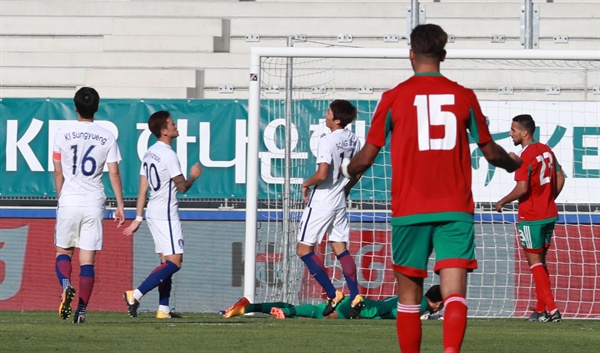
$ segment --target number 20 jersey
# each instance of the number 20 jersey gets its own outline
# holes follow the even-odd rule
[[[474,210],[469,134],[475,143],[484,144],[492,140],[486,121],[474,92],[444,77],[438,73],[418,73],[383,94],[375,110],[366,141],[378,147],[385,146],[387,137],[391,134],[392,194],[392,224],[414,224],[426,222],[463,220],[472,221]]]
[[[177,155],[168,144],[158,141],[148,149],[143,158],[140,174],[146,176],[149,184],[150,194],[146,212],[146,217],[150,219],[163,220],[179,220],[177,192],[178,191],[172,178],[183,174],[180,165]]]
[[[106,163],[120,162],[121,158],[119,149],[114,135],[108,130],[93,122],[73,121],[58,129],[54,138],[53,159],[61,161],[64,181],[59,200],[59,206],[77,206],[104,207],[106,198],[102,181],[103,170]]]

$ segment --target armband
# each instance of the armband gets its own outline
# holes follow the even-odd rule
[[[142,217],[144,216],[138,216],[140,215],[136,216],[135,220],[139,222],[142,222],[144,218]]]
[[[348,172],[348,166],[350,163],[350,159],[348,158],[344,158],[342,161],[341,165],[341,169],[342,173],[347,179],[351,179],[352,177]]]

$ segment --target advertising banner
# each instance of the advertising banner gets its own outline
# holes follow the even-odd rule
[[[263,200],[274,186],[282,183],[283,172],[274,168],[282,165],[285,120],[268,118],[285,111],[282,101],[261,101],[260,153],[259,171],[247,171],[247,100],[157,100],[102,99],[95,120],[117,136],[122,158],[120,165],[125,198],[136,198],[140,167],[140,160],[148,146],[156,141],[147,128],[147,118],[155,111],[168,110],[176,121],[180,135],[173,144],[185,174],[194,163],[199,161],[203,168],[202,178],[181,198],[245,198],[247,173],[259,173],[259,198]],[[489,126],[495,140],[509,151],[518,152],[509,136],[511,117],[525,113],[533,114],[537,124],[536,137],[553,148],[569,179],[558,201],[564,203],[597,203],[600,198],[600,157],[599,153],[600,121],[597,102],[487,102],[480,103],[484,112],[491,112]],[[0,180],[0,197],[55,197],[53,178],[52,151],[54,135],[64,121],[77,119],[72,99],[39,99],[5,98],[0,100]],[[314,165],[318,138],[325,132],[323,102],[318,100],[294,101],[293,112],[302,118],[291,127],[292,160],[296,163]],[[511,174],[498,170],[486,162],[476,144],[471,143],[471,151],[475,202],[497,201],[515,186]],[[368,199],[385,200],[389,197],[387,179],[372,176],[390,175],[389,162],[381,152],[375,164],[364,176],[361,197]],[[363,142],[368,131],[370,116],[376,101],[353,101],[359,112],[358,120],[351,127]],[[314,169],[305,168],[302,175],[292,175],[292,184],[298,184],[311,175]],[[107,197],[113,196],[110,184],[106,179]],[[359,197],[353,193],[351,199]]]

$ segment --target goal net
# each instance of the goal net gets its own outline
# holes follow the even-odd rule
[[[323,120],[329,104],[333,99],[348,99],[358,108],[359,117],[350,127],[364,143],[371,117],[381,93],[413,75],[407,49],[313,48],[253,48],[250,78],[248,138],[248,176],[244,284],[244,295],[255,302],[284,300],[295,304],[324,302],[325,295],[296,254],[296,231],[304,206],[300,184],[316,171],[315,156],[319,138],[328,132]],[[554,295],[564,318],[600,318],[600,169],[599,54],[593,51],[492,50],[449,50],[447,59],[442,65],[442,74],[476,91],[495,141],[509,151],[518,151],[509,137],[512,116],[525,113],[533,115],[537,125],[536,140],[551,145],[567,175],[566,185],[558,200],[560,215],[547,261]],[[469,276],[468,295],[469,317],[524,317],[535,304],[535,291],[530,271],[515,234],[516,204],[509,205],[502,214],[494,212],[494,204],[514,187],[513,175],[488,164],[476,145],[472,142],[473,191],[476,204],[476,252],[479,268]],[[386,146],[350,194],[348,207],[351,231],[349,249],[357,264],[359,288],[362,294],[377,300],[397,294],[392,266],[390,212],[390,156]],[[316,252],[325,259],[325,266],[336,287],[348,293],[340,265],[325,241],[317,246]],[[440,282],[432,270],[434,253],[431,258],[425,288]]]

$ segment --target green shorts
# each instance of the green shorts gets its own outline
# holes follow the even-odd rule
[[[475,257],[474,227],[473,222],[455,221],[424,223],[410,225],[392,225],[392,249],[394,271],[401,273],[409,277],[415,277],[426,278],[428,259],[434,249],[436,253],[434,270],[436,274],[442,268],[465,268],[471,271],[477,268],[477,261]]]
[[[550,246],[555,224],[554,220],[547,222],[530,222],[522,221],[517,224],[518,235],[522,246],[525,252],[540,253],[549,248]]]

